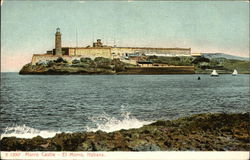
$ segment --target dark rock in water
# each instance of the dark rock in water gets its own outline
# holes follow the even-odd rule
[[[220,114],[199,114],[170,121],[161,120],[137,129],[122,130],[109,133],[101,131],[93,132],[71,133],[61,133],[51,138],[43,138],[39,136],[29,139],[10,137],[6,137],[1,140],[1,150],[4,151],[215,151],[248,151],[250,146],[249,137],[250,139],[249,130],[249,119],[250,113],[226,114]]]

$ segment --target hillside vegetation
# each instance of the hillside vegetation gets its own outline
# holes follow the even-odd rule
[[[122,62],[118,59],[110,59],[106,58],[98,57],[93,60],[89,58],[74,59],[71,63],[67,62],[67,61],[60,57],[56,60],[52,61],[44,61],[36,63],[36,65],[32,65],[31,63],[27,64],[23,67],[19,73],[22,74],[114,74],[125,70],[125,66],[126,67],[131,65]]]
[[[147,58],[154,63],[156,63],[181,66],[195,66],[195,72],[198,73],[211,73],[211,70],[215,69],[218,70],[219,73],[232,73],[234,69],[238,69],[236,70],[240,73],[250,73],[250,61],[238,60],[229,59],[223,58],[211,58],[211,59],[203,57],[204,56],[198,57],[163,57],[151,56]]]
[[[128,64],[123,62],[118,59],[111,59],[100,57],[98,57],[93,60],[89,58],[85,58],[75,59],[69,62],[60,57],[56,60],[38,61],[35,66],[30,63],[24,66],[19,73],[22,74],[178,74],[202,73],[207,74],[211,73],[215,69],[219,73],[232,73],[235,68],[239,73],[244,74],[250,74],[250,61],[238,60],[229,59],[223,58],[207,58],[202,56],[200,57],[163,57],[151,56],[147,57],[147,61],[160,64],[166,64],[170,66],[194,66],[192,73],[186,70],[182,71],[179,70],[175,71],[170,68],[166,70],[168,68],[158,68],[154,67],[154,72],[149,69],[137,67],[142,71],[135,69],[132,72],[130,67],[135,67],[135,65]]]

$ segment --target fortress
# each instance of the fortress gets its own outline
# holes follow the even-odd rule
[[[83,58],[81,57],[88,58],[86,57],[93,59],[97,57],[101,57],[113,59],[117,58],[124,62],[134,64],[136,64],[136,60],[132,60],[132,56],[136,55],[141,56],[141,55],[148,56],[168,56],[172,57],[181,56],[191,56],[191,48],[160,48],[138,47],[125,47],[107,46],[102,44],[101,39],[97,39],[97,42],[94,42],[92,46],[82,47],[62,47],[62,42],[61,38],[62,36],[59,28],[56,29],[55,38],[55,47],[54,49],[49,51],[48,50],[46,54],[34,54],[32,58],[32,65],[34,65],[38,62],[40,61],[41,62],[51,60],[55,60],[59,57],[61,57],[70,63],[73,60]]]

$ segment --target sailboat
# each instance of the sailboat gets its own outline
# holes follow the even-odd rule
[[[236,69],[235,68],[232,74],[232,76],[236,76],[238,73]]]
[[[212,71],[211,76],[217,76],[215,77],[219,76],[217,72],[215,71],[217,70],[213,70],[213,73]]]

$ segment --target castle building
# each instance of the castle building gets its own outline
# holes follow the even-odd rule
[[[134,55],[134,54],[150,56],[165,56],[169,57],[184,56],[191,56],[191,48],[164,48],[142,47],[126,47],[108,46],[104,45],[101,41],[101,39],[97,39],[97,41],[93,43],[93,46],[81,47],[62,47],[62,44],[60,28],[56,28],[55,39],[55,48],[51,51],[47,51],[47,53],[45,54],[34,54],[32,60],[32,64],[34,64],[40,60],[44,60],[55,59],[60,56],[66,59],[73,59],[76,57],[83,57],[88,58],[86,57],[93,59],[97,57],[101,57],[113,59],[116,58],[123,60],[128,59],[129,55]],[[137,62],[132,62],[135,63]]]

